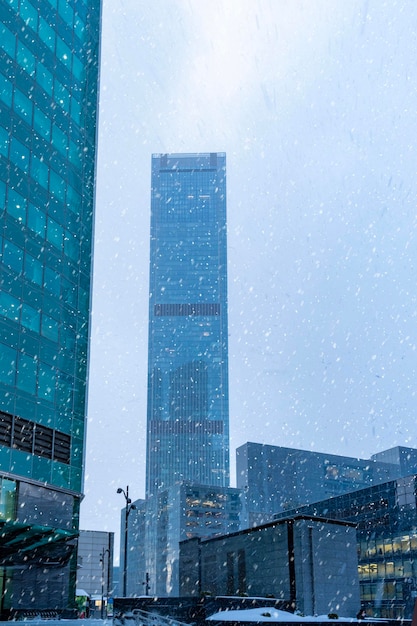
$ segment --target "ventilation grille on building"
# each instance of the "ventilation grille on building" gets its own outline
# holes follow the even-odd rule
[[[183,303],[179,304],[175,303],[171,303],[167,304],[154,304],[154,316],[220,316],[220,303]]]
[[[70,464],[70,459],[71,437],[64,433],[6,413],[0,411],[0,444],[12,448],[25,452],[46,458],[55,460],[65,464]]]
[[[155,435],[195,435],[203,433],[208,435],[219,434],[223,434],[224,424],[221,420],[203,420],[198,422],[189,420],[177,420],[173,421],[161,420],[151,420],[149,424],[150,432]]]

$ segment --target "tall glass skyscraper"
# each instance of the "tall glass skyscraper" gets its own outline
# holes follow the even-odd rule
[[[100,0],[0,0],[0,377],[0,581],[3,615],[11,607],[36,609],[69,606],[74,599],[75,561],[73,557],[83,479],[93,217],[100,20]]]
[[[226,159],[223,153],[165,154],[152,156],[149,337],[148,370],[147,457],[146,491],[149,496],[180,481],[227,487],[229,483],[228,343],[226,231]]]

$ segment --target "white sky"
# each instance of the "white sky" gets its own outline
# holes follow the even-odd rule
[[[209,0],[104,0],[94,291],[85,498],[81,511],[81,528],[118,531],[120,510],[124,502],[115,489],[129,485],[132,498],[144,497],[146,422],[146,382],[151,153],[226,151],[228,186],[229,314],[231,462],[234,468],[235,447],[251,441],[364,457],[395,445],[417,446],[415,430],[416,392],[416,231],[417,161],[416,138],[417,88],[417,5],[414,0]]]

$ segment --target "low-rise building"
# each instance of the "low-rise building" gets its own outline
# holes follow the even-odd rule
[[[271,597],[285,602],[294,610],[298,610],[305,615],[316,615],[334,613],[348,617],[355,617],[360,605],[357,563],[355,523],[347,522],[338,522],[306,516],[297,516],[291,519],[275,522],[223,536],[212,538],[194,538],[180,543],[180,596],[198,596],[206,594],[217,596],[248,595],[252,597]]]
[[[304,506],[276,515],[276,520],[290,519],[295,515],[307,515],[355,522],[357,526],[357,546],[361,605],[368,617],[378,617],[398,619],[411,619],[417,594],[417,475],[412,475]]]
[[[76,584],[77,592],[77,596],[86,596],[89,600],[89,607],[94,613],[96,617],[100,617],[101,613],[102,602],[103,600],[103,613],[108,597],[113,596],[113,557],[114,533],[102,531],[80,530],[78,541],[77,568],[77,579]]]

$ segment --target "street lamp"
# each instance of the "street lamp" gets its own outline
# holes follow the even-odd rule
[[[127,486],[125,491],[124,489],[120,488],[117,489],[117,493],[120,494],[122,493],[124,497],[126,502],[125,511],[125,517],[124,540],[124,551],[123,574],[123,597],[127,597],[127,560],[128,538],[128,518],[131,510],[135,510],[136,506],[131,503],[131,499],[129,497],[129,486]]]
[[[109,549],[104,549],[104,547],[103,546],[103,550],[100,554],[100,562],[102,567],[101,588],[101,619],[103,619],[104,613],[104,582],[105,576],[104,571],[105,573],[105,557],[106,553],[108,555],[108,559],[110,559],[110,553]],[[107,576],[107,597],[108,595],[109,580]]]

